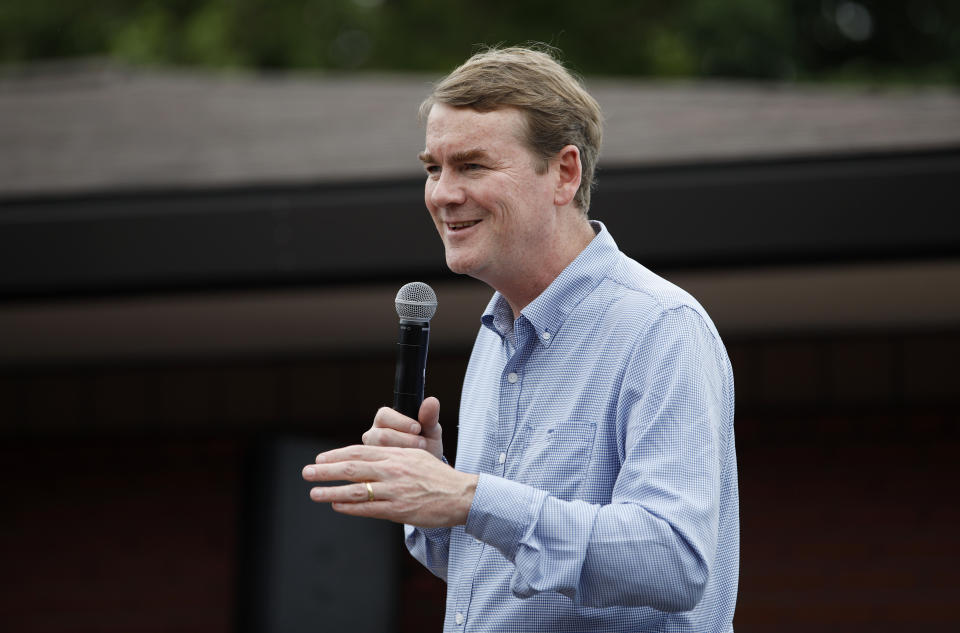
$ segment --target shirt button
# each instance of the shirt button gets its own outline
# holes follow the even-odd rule
[[[549,332],[545,332],[541,335],[544,340],[548,340],[551,338],[551,334]]]
[[[457,625],[462,625],[464,621],[464,616],[462,612],[457,612],[455,616],[455,620]]]
[[[512,372],[510,373],[509,373],[507,378],[509,383],[513,384],[517,382],[518,378],[517,374],[513,372]]]
[[[505,462],[506,458],[506,454],[505,452],[501,452],[498,457],[498,461],[501,465]]]

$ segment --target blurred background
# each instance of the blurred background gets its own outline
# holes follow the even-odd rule
[[[960,224],[955,186],[960,172],[960,4],[949,0],[693,0],[436,3],[419,0],[11,0],[0,5],[0,481],[2,489],[0,630],[9,631],[428,631],[441,629],[445,586],[406,556],[397,525],[344,517],[310,503],[299,470],[320,450],[357,441],[378,407],[391,402],[396,324],[392,298],[401,284],[418,278],[435,286],[439,299],[428,368],[428,391],[441,399],[448,456],[454,452],[460,383],[489,289],[449,273],[423,202],[416,109],[432,83],[484,44],[542,41],[558,47],[605,109],[607,132],[591,216],[606,223],[624,252],[693,293],[712,315],[729,349],[735,376],[743,537],[737,631],[953,631],[960,621],[951,602],[960,588],[956,498],[960,378]]]

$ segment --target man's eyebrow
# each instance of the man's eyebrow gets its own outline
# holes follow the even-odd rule
[[[451,157],[451,162],[456,163],[465,163],[488,157],[485,149],[481,148],[474,148],[459,152],[455,152]]]
[[[453,153],[450,158],[450,162],[455,163],[464,163],[489,157],[486,150],[482,148],[476,148]],[[418,154],[418,158],[425,163],[435,163],[437,162],[429,152],[425,151]]]

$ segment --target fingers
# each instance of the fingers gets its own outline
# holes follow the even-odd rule
[[[423,435],[427,437],[432,437],[439,432],[439,422],[440,404],[438,398],[430,396],[424,399],[419,410],[418,417],[423,430]]]
[[[404,448],[426,448],[427,444],[426,440],[419,435],[401,432],[388,428],[372,428],[362,435],[362,440],[365,445],[372,446],[384,446]]]
[[[443,452],[442,429],[439,423],[440,404],[438,399],[434,397],[428,397],[422,403],[418,415],[423,429],[421,435],[427,440],[425,449],[439,460],[443,460]]]
[[[370,483],[374,490],[374,501],[370,500],[369,492],[365,483],[361,483],[338,486],[315,487],[310,492],[310,497],[313,501],[326,503],[343,504],[372,504],[389,500],[386,487],[380,482]]]
[[[302,477],[307,481],[319,482],[324,481],[345,481],[364,482],[377,480],[382,477],[381,471],[371,462],[346,461],[330,464],[309,465],[303,468]]]
[[[383,501],[375,501],[371,502],[367,501],[362,503],[346,503],[338,502],[332,503],[332,509],[339,513],[361,517],[384,518],[385,509],[389,507],[389,502]]]
[[[353,461],[363,461],[370,462],[381,461],[389,458],[401,449],[396,447],[354,445],[335,449],[318,454],[315,460],[315,464],[320,464]]]
[[[389,446],[403,448],[424,448],[425,444],[421,444],[419,434],[421,430],[420,423],[389,408],[383,407],[376,412],[373,424],[369,430],[362,435],[362,443],[369,446]]]
[[[317,456],[315,464],[305,466],[302,471],[302,477],[308,481],[371,481],[383,478],[383,469],[381,465],[390,455],[392,451],[401,450],[379,447],[357,446],[350,446],[322,453]]]
[[[419,434],[421,430],[421,426],[419,422],[408,417],[388,407],[381,407],[377,412],[374,419],[373,428],[389,428],[401,432],[415,434]]]

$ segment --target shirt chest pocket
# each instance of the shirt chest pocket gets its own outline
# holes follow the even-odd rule
[[[597,423],[590,421],[567,422],[526,427],[522,452],[519,456],[516,474],[511,478],[549,493],[559,498],[568,500],[578,497],[591,464],[597,430]]]

